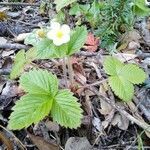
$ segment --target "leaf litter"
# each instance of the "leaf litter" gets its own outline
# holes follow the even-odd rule
[[[84,110],[84,116],[83,123],[80,128],[76,130],[65,129],[50,120],[46,119],[44,121],[45,126],[44,131],[40,129],[34,131],[35,126],[33,125],[28,129],[24,129],[15,134],[20,140],[23,145],[28,149],[34,149],[45,150],[50,149],[54,150],[61,149],[69,150],[92,149],[106,148],[111,149],[111,145],[115,149],[120,147],[124,149],[128,146],[132,145],[136,146],[136,142],[137,126],[124,115],[120,113],[109,103],[103,99],[99,99],[97,95],[86,87],[92,87],[93,82],[94,86],[98,92],[107,97],[116,104],[117,97],[113,98],[109,88],[105,83],[101,84],[96,84],[97,81],[102,80],[106,78],[101,64],[102,60],[98,60],[98,57],[94,56],[89,57],[80,55],[81,56],[72,58],[72,63],[75,75],[75,87],[70,87],[74,93],[78,96]],[[47,20],[50,18],[41,16],[37,13],[38,9],[33,10],[33,7],[27,7],[23,9],[17,8],[19,11],[13,12],[15,11],[11,8],[4,10],[9,13],[7,18],[7,13],[0,13],[1,18],[0,27],[0,38],[1,44],[12,43],[22,44],[26,36],[35,28],[37,28],[40,23],[47,25]],[[0,120],[1,124],[5,127],[7,126],[8,115],[10,114],[10,109],[14,104],[14,102],[23,94],[23,92],[18,85],[18,80],[14,82],[9,81],[8,76],[10,73],[14,56],[18,49],[12,49],[11,47],[6,49],[1,47],[0,52],[0,93],[0,105],[2,116]],[[150,37],[149,30],[149,19],[145,18],[142,22],[139,30],[140,32],[134,30],[124,36],[120,41],[118,49],[121,50],[115,54],[113,54],[123,62],[132,62],[141,64],[147,69],[148,75],[149,63],[148,58],[139,58],[137,52],[136,54],[137,49],[141,49],[143,54],[150,51],[149,42]],[[124,110],[125,110],[140,121],[145,123],[150,121],[149,102],[150,101],[149,94],[149,80],[146,88],[143,86],[135,88],[139,90],[137,93],[133,103],[127,105],[122,102],[119,102],[119,106]],[[55,61],[51,60],[39,60],[33,62],[30,67],[37,66],[41,68],[49,70],[57,74],[62,81],[64,80],[61,67],[62,61],[58,60]],[[101,45],[100,37],[95,37],[93,33],[90,32],[85,45],[84,45],[83,49],[86,54],[93,53],[98,53],[103,59],[106,55],[103,50],[99,48]],[[12,140],[13,149],[18,149],[19,145],[15,140]],[[44,133],[50,136],[50,140],[55,142],[45,141],[43,134]],[[2,134],[6,139],[10,136],[8,130],[6,130],[6,138],[2,132]],[[5,142],[1,143],[0,148],[5,148]],[[145,143],[148,139],[145,136]],[[16,22],[19,18],[21,21]],[[146,134],[149,138],[149,133]],[[10,16],[12,19],[8,20]],[[39,22],[37,26],[34,25]],[[143,41],[140,39],[143,38]]]

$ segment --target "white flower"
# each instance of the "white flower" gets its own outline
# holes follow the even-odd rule
[[[53,43],[57,46],[59,46],[70,41],[70,27],[68,25],[64,24],[62,26],[57,22],[51,22],[51,25],[50,30],[47,34],[47,37],[52,40],[53,40]]]

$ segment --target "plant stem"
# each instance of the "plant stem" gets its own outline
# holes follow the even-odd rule
[[[66,57],[64,57],[63,60],[62,69],[63,67],[63,73],[65,80],[65,87],[69,88],[67,80],[67,68],[66,61]]]
[[[67,61],[68,71],[70,81],[70,85],[73,85],[74,83],[74,73],[71,60],[71,57],[67,57]]]

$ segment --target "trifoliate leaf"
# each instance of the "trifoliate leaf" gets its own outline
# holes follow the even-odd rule
[[[43,93],[43,95],[39,93],[39,94],[32,95],[34,94],[28,94],[24,96],[19,100],[15,103],[17,104],[13,107],[13,112],[11,114],[9,118],[10,119],[9,122],[8,128],[13,130],[25,128],[29,126],[33,123],[37,123],[41,120],[46,116],[48,115],[51,109],[53,101],[54,100],[49,97],[51,96],[45,95]]]
[[[26,50],[20,50],[16,55],[14,62],[14,63],[10,76],[11,79],[15,79],[16,78],[22,73],[24,69],[24,65],[26,64],[25,51]]]
[[[144,82],[146,78],[146,75],[144,71],[137,66],[133,64],[129,64],[125,65],[121,70],[120,68],[120,73],[119,74],[127,80],[134,84],[139,84]]]
[[[104,68],[105,72],[109,75],[117,75],[117,70],[124,66],[123,63],[122,63],[117,59],[113,57],[109,56],[105,59],[104,64]]]
[[[20,84],[25,91],[27,92],[27,95],[23,96],[19,101],[17,101],[15,106],[13,107],[13,111],[9,118],[9,126],[8,124],[9,129],[14,129],[12,130],[21,129],[29,126],[33,123],[37,123],[41,120],[51,112],[53,119],[59,123],[63,126],[72,128],[76,128],[81,124],[82,112],[82,108],[81,110],[80,105],[77,101],[77,100],[70,91],[66,90],[62,90],[58,91],[58,81],[55,75],[54,75],[43,70],[33,70],[23,74],[20,79]]]
[[[63,7],[67,6],[72,3],[78,0],[55,0],[56,8],[57,11],[60,11]]]
[[[53,104],[53,106],[51,112],[51,114],[54,120],[64,127],[75,128],[79,127],[81,123],[82,113],[82,108],[81,110],[80,105],[77,101],[77,100],[70,91],[66,90],[60,90],[54,99]]]
[[[83,27],[76,27],[73,34],[72,33],[71,39],[68,45],[68,53],[66,54],[71,55],[80,50],[80,48],[82,48],[86,41],[87,37],[87,31],[86,27],[82,26]]]
[[[133,84],[128,81],[122,77],[115,76],[111,76],[110,78],[109,76],[109,84],[112,89],[117,96],[125,101],[130,101],[132,98],[134,94],[134,88]]]
[[[49,95],[52,97],[55,96],[58,90],[58,81],[56,76],[51,73],[49,73],[49,72],[45,70],[46,71],[42,70],[31,70],[30,72],[26,73],[23,74],[20,79],[20,84],[25,91],[30,93],[31,94]]]
[[[108,56],[104,62],[104,69],[107,74],[110,75],[109,79],[108,81],[110,86],[116,95],[120,98],[125,101],[127,101],[131,100],[134,94],[134,89],[133,84],[138,84],[144,82],[146,78],[145,72],[137,66],[133,64],[126,64],[126,65],[120,62],[120,61],[113,57],[109,56],[109,58]]]

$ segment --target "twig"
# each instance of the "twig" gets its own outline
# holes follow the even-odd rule
[[[26,148],[18,138],[11,132],[6,128],[1,125],[0,124],[0,128],[1,128],[7,132],[12,136],[14,137],[16,141],[20,143],[20,144],[23,149],[24,150],[28,150]]]
[[[89,52],[81,51],[74,54],[77,56],[82,56],[89,57],[96,56],[101,53],[97,52]],[[150,57],[150,53],[140,53],[136,55],[138,56],[137,57],[144,59],[145,58]],[[106,55],[108,54],[103,54],[103,56]]]
[[[68,82],[67,77],[67,70],[66,66],[67,68],[66,63],[66,58],[63,58],[63,62],[62,66],[63,70],[63,74],[65,79],[65,85],[68,89],[69,87],[68,83],[67,80]]]
[[[29,46],[23,45],[24,44],[12,43],[14,44],[10,43],[6,43],[4,44],[0,44],[0,49],[25,49],[25,50],[29,49]]]
[[[13,146],[11,141],[9,141],[11,140],[6,137],[5,136],[1,131],[0,133],[0,141],[2,141],[4,143],[8,150],[13,150]]]
[[[123,109],[121,108],[117,105],[111,102],[111,100],[103,95],[102,95],[94,88],[88,88],[95,93],[100,99],[103,99],[108,103],[119,112],[127,118],[132,122],[133,122],[145,130],[145,131],[150,132],[150,125],[145,122],[139,121],[139,120],[135,118]]]
[[[41,5],[39,4],[27,3],[15,2],[17,3],[13,2],[0,2],[0,5],[9,6],[35,6],[39,7]]]
[[[103,79],[103,80],[95,82],[91,84],[88,84],[84,86],[79,87],[81,88],[86,88],[94,86],[99,85],[108,81],[108,79]]]
[[[69,59],[69,57],[65,58],[67,59],[68,73],[69,74],[70,84],[71,86],[74,85],[74,73],[71,60],[71,56]]]

